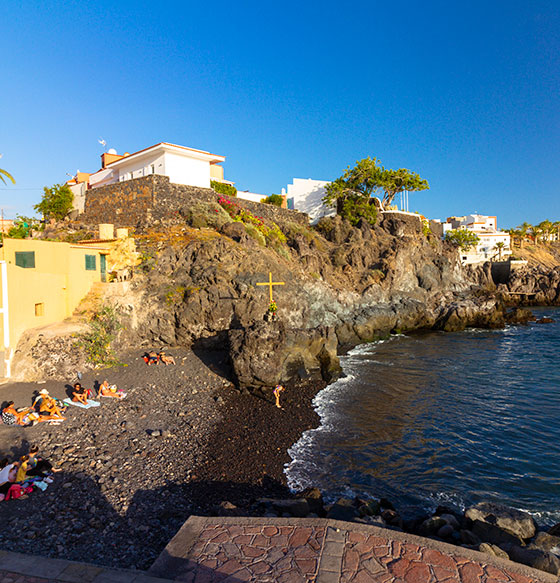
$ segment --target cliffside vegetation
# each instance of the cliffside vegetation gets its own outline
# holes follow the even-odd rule
[[[378,191],[383,191],[383,199],[382,203],[385,208],[392,204],[396,194],[405,191],[410,192],[424,190],[430,188],[428,182],[415,173],[403,168],[396,170],[387,169],[383,167],[378,159],[368,157],[358,161],[353,168],[348,167],[343,175],[326,186],[326,195],[323,199],[325,203],[336,207],[337,214],[356,225],[361,217],[374,224],[377,212],[373,198]]]
[[[41,213],[45,219],[50,219],[61,220],[73,209],[73,194],[68,185],[55,184],[51,187],[45,186],[43,196],[41,202],[33,207],[37,212]]]

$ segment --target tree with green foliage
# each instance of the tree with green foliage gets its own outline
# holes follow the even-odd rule
[[[383,170],[380,181],[380,185],[384,192],[383,203],[385,207],[392,204],[396,194],[406,191],[411,192],[420,191],[430,189],[427,180],[421,178],[417,173],[402,168],[397,170]]]
[[[61,220],[73,209],[73,194],[68,185],[55,184],[50,188],[45,186],[43,197],[40,203],[34,206],[34,209],[42,214],[45,219],[49,219],[53,218],[57,220]]]
[[[281,195],[275,194],[271,194],[271,195],[265,198],[261,199],[260,203],[261,202],[266,204],[270,204],[279,207],[281,207],[283,202],[283,198]]]
[[[520,239],[520,245],[521,249],[523,249],[523,245],[528,234],[531,231],[532,227],[529,223],[525,222],[521,224],[523,225],[518,226],[517,229],[519,233]]]
[[[0,170],[0,181],[1,179],[4,184],[7,184],[6,179],[7,179],[13,183],[11,184],[15,184],[15,180],[11,174],[5,170],[1,169]]]
[[[505,247],[505,242],[501,241],[500,241],[495,244],[495,248],[498,252],[499,256],[499,261],[502,261],[502,254],[503,250]]]
[[[232,185],[231,185],[213,180],[211,180],[211,188],[216,192],[223,195],[233,197],[237,197],[237,189]]]
[[[481,239],[473,232],[465,229],[449,230],[445,236],[445,240],[448,241],[458,248],[463,251],[467,251],[478,243]]]
[[[38,222],[36,219],[22,216],[17,216],[14,226],[10,228],[6,236],[9,238],[24,239],[31,236],[33,230],[38,226]]]
[[[322,199],[327,205],[335,206],[338,214],[356,223],[360,216],[349,215],[350,212],[364,212],[369,216],[377,214],[374,206],[372,210],[368,209],[368,205],[373,207],[371,199],[379,190],[383,191],[383,205],[387,206],[391,204],[398,193],[405,191],[413,192],[428,189],[430,184],[417,174],[406,169],[393,170],[384,168],[378,159],[369,157],[358,161],[353,168],[348,167],[342,176],[326,186],[326,196]]]
[[[348,167],[341,177],[326,185],[326,194],[322,201],[331,206],[335,206],[337,214],[347,219],[355,225],[361,217],[374,224],[378,213],[371,197],[381,188],[381,178],[383,171],[376,158],[372,159],[368,157],[357,162],[353,168]]]

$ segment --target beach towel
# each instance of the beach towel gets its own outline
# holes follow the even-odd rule
[[[127,395],[127,393],[122,391],[117,391],[112,395],[99,395],[102,397],[117,399],[124,399]]]
[[[64,403],[86,409],[93,407],[95,407],[100,406],[100,402],[92,400],[88,400],[87,406],[82,403],[73,401],[69,398],[65,398],[67,399],[64,399]]]

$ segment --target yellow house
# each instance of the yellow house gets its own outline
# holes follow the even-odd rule
[[[87,241],[77,244],[29,239],[14,239],[4,238],[3,245],[0,249],[0,288],[1,292],[0,323],[0,376],[9,377],[12,357],[18,341],[25,330],[63,320],[71,315],[79,303],[89,291],[93,283],[106,280],[106,256],[110,250],[110,241]]]

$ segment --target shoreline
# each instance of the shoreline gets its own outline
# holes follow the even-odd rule
[[[0,549],[95,563],[100,565],[147,569],[191,514],[259,514],[253,500],[263,497],[292,498],[283,471],[289,457],[287,451],[305,430],[318,426],[318,419],[311,404],[313,397],[326,383],[304,382],[297,385],[287,384],[282,397],[283,410],[276,408],[273,402],[238,392],[224,377],[224,353],[208,351],[196,354],[186,349],[168,349],[178,362],[176,366],[146,366],[139,353],[126,355],[124,366],[83,374],[82,385],[87,387],[106,378],[128,392],[126,400],[101,399],[102,406],[86,410],[69,406],[65,421],[56,427],[44,423],[28,428],[0,425],[0,454],[13,459],[27,452],[31,444],[38,443],[43,456],[63,468],[45,492],[34,491],[27,499],[1,503],[5,526],[0,532]],[[46,388],[56,397],[66,397],[64,382],[49,381],[45,383],[11,383],[0,386],[1,403],[13,399],[17,407],[29,405],[34,391]]]

